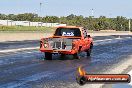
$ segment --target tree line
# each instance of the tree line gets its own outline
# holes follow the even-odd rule
[[[59,17],[55,16],[48,16],[42,17],[38,16],[38,14],[29,13],[26,13],[22,14],[16,14],[18,15],[10,14],[6,15],[4,14],[0,14],[0,20],[5,20],[9,19],[7,20],[22,21],[28,21],[37,22],[52,23],[61,23],[69,25],[82,26],[90,30],[98,31],[101,30],[110,30],[125,31],[129,31],[129,19],[126,19],[128,18],[122,16],[118,16],[114,18],[108,18],[105,16],[101,16],[97,18],[96,18],[92,16],[85,17],[81,15],[79,16],[73,14],[66,16]],[[131,21],[132,23],[132,20]]]

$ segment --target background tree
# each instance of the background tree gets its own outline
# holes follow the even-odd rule
[[[92,16],[86,17],[81,16],[83,15],[78,16],[73,14],[71,14],[65,17],[64,16],[60,17],[54,16],[49,16],[41,17],[37,15],[39,14],[29,13],[23,13],[25,14],[20,14],[16,15],[12,14],[4,15],[6,14],[0,14],[0,20],[7,20],[22,21],[30,21],[37,22],[52,23],[61,23],[69,25],[80,26],[82,26],[90,30],[96,30],[94,31],[103,30],[111,30],[124,31],[128,31],[129,29],[128,25],[129,26],[128,22],[130,21],[125,17],[119,16],[118,16],[115,18],[108,18],[104,16],[100,16],[99,18],[96,18]],[[131,22],[132,23],[132,20],[131,18]],[[132,24],[131,24],[131,27],[132,25]],[[132,31],[132,27],[131,28]]]

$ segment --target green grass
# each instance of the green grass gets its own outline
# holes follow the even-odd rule
[[[29,32],[27,31],[32,32],[53,32],[54,30],[54,28],[48,27],[37,27],[29,26],[31,27],[27,26],[0,26],[0,31],[3,32],[20,32],[18,31],[23,32],[21,31]]]

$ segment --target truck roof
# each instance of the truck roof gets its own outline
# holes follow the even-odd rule
[[[58,27],[56,28],[82,28],[84,27],[72,26],[60,26]]]

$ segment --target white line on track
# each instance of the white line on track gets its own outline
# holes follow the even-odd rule
[[[93,41],[96,42],[101,42],[108,41],[115,40],[128,39],[132,37],[126,37],[124,38],[119,38],[109,39],[99,40]]]
[[[0,50],[0,53],[4,53],[15,52],[26,50],[30,50],[39,49],[39,47],[30,47],[26,48],[22,48],[16,49],[12,49]],[[102,44],[111,43],[107,41],[119,40],[126,39],[126,38],[130,38],[131,37],[127,37],[125,38],[117,38],[111,39],[97,40],[93,42],[96,43],[95,45]],[[116,42],[118,41],[113,41]],[[97,44],[97,43],[98,43],[99,44]]]
[[[39,47],[30,47],[26,48],[22,48],[16,49],[11,49],[1,50],[0,53],[3,53],[14,52],[20,51],[27,50],[39,49]]]

